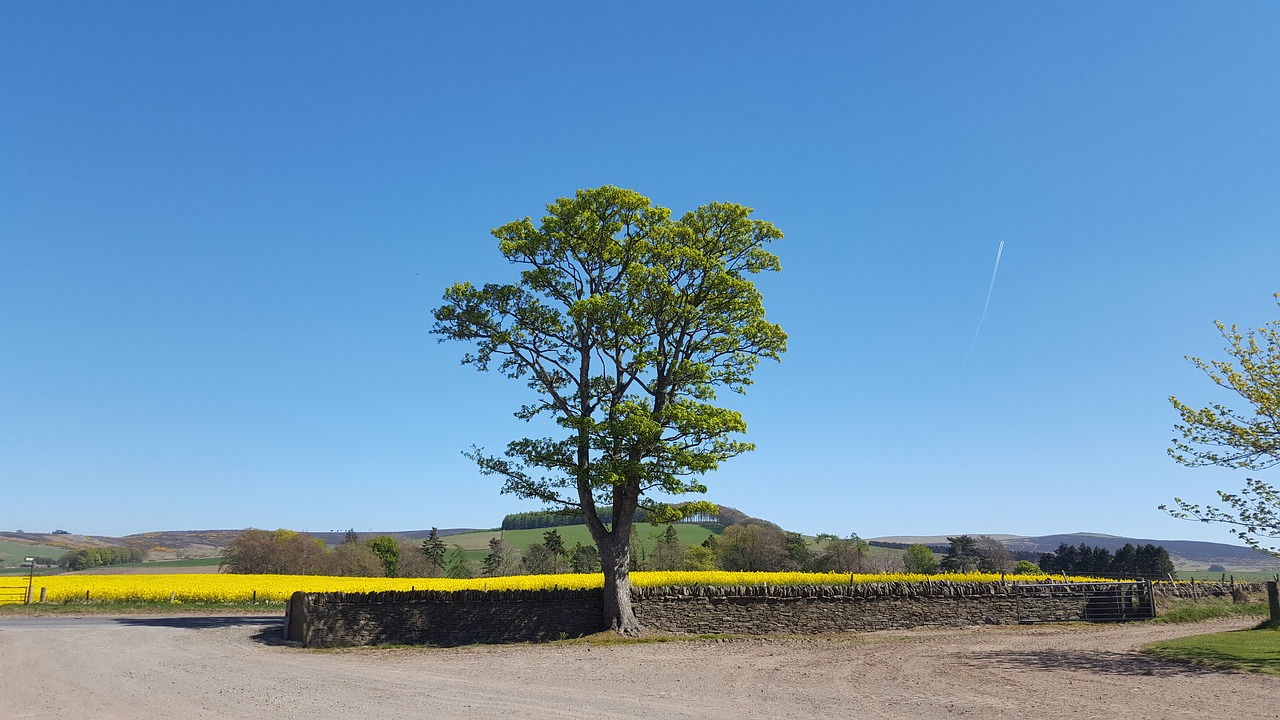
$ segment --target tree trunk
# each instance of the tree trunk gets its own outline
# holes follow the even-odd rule
[[[630,533],[624,534],[617,533],[615,525],[615,531],[605,542],[597,542],[601,552],[601,561],[604,578],[603,619],[606,628],[625,635],[636,634],[640,629],[640,625],[634,614],[631,601],[629,572],[630,552]]]

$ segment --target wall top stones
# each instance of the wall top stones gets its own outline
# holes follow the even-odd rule
[[[1070,583],[1034,583],[1003,581],[977,583],[940,580],[919,582],[860,583],[845,585],[782,585],[631,587],[631,597],[636,600],[652,600],[686,598],[872,598],[957,597],[1025,596],[1090,591],[1134,585],[1130,582]],[[308,593],[312,603],[368,604],[385,603],[541,603],[599,599],[603,597],[603,589],[553,589],[536,590],[386,591],[363,593]]]

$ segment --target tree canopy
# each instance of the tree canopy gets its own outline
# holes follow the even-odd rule
[[[1186,358],[1216,385],[1237,395],[1246,404],[1233,407],[1217,403],[1198,408],[1170,398],[1181,419],[1174,427],[1180,436],[1173,439],[1169,454],[1178,463],[1192,467],[1211,466],[1261,471],[1280,465],[1280,320],[1274,320],[1257,329],[1243,332],[1234,324],[1228,327],[1220,321],[1214,322],[1227,343],[1226,352],[1231,359],[1207,361],[1197,357]],[[1268,544],[1280,537],[1280,490],[1260,479],[1246,478],[1245,486],[1238,494],[1218,490],[1221,506],[1201,506],[1175,498],[1176,509],[1160,506],[1176,517],[1232,526],[1232,532],[1252,547],[1280,557],[1280,544]],[[1274,296],[1280,306],[1280,292]]]
[[[731,203],[709,203],[673,220],[670,211],[633,191],[606,185],[554,201],[538,226],[526,217],[493,230],[502,256],[522,269],[518,283],[474,285],[463,281],[447,289],[432,331],[442,338],[467,342],[475,348],[462,359],[482,371],[495,367],[509,378],[524,381],[534,398],[514,413],[522,419],[551,418],[555,434],[513,440],[499,457],[476,447],[470,454],[484,473],[501,476],[504,492],[580,511],[600,551],[605,577],[605,620],[610,627],[626,633],[638,628],[629,600],[629,538],[637,507],[650,509],[653,522],[672,522],[688,512],[708,511],[708,503],[667,504],[663,498],[706,492],[700,477],[753,446],[737,437],[747,430],[741,413],[715,405],[718,390],[745,391],[761,359],[779,360],[786,347],[786,333],[765,318],[762,296],[750,276],[780,269],[779,259],[765,248],[783,234],[770,223],[751,218],[752,209]],[[612,505],[612,523],[607,526],[597,510]]]

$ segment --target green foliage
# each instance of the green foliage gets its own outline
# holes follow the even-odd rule
[[[1242,333],[1235,324],[1228,328],[1220,321],[1214,322],[1227,344],[1226,353],[1235,360],[1203,360],[1195,356],[1187,358],[1218,387],[1236,394],[1250,410],[1245,413],[1217,403],[1198,409],[1181,402],[1175,396],[1170,399],[1182,422],[1174,427],[1181,437],[1175,437],[1168,454],[1178,463],[1192,467],[1215,466],[1237,469],[1264,470],[1280,463],[1280,320],[1274,320],[1260,328]],[[1260,480],[1247,478],[1243,489],[1237,493],[1218,491],[1221,506],[1201,506],[1175,498],[1176,509],[1160,506],[1175,517],[1232,526],[1232,532],[1252,547],[1280,557],[1280,544],[1268,544],[1280,537],[1280,490]],[[1274,296],[1280,306],[1280,292]]]
[[[812,571],[815,566],[815,558],[808,541],[804,536],[797,532],[783,531],[783,541],[787,557],[784,563],[785,569],[799,571]]]
[[[903,559],[905,571],[910,573],[933,574],[938,572],[939,564],[933,553],[927,546],[920,544],[914,544],[906,548]]]
[[[99,567],[142,562],[145,558],[146,553],[138,549],[124,546],[105,546],[72,550],[64,553],[55,563],[65,569],[75,571]],[[54,564],[47,558],[35,557],[36,565]]]
[[[458,579],[467,579],[475,577],[476,571],[474,563],[468,558],[466,549],[459,545],[454,544],[450,549],[446,557],[445,572],[446,577]]]
[[[683,569],[691,571],[707,571],[716,569],[716,560],[714,551],[710,548],[702,545],[695,545],[684,547]]]
[[[494,538],[489,541],[489,552],[485,557],[482,564],[484,576],[494,577],[518,574],[521,553],[511,544],[499,538]],[[541,547],[536,545],[531,547]]]
[[[574,573],[592,573],[601,571],[600,555],[598,549],[593,545],[586,545],[582,543],[576,543],[569,554],[569,564]]]
[[[947,538],[950,544],[949,550],[941,562],[941,567],[945,572],[964,573],[975,571],[981,558],[978,551],[976,540],[967,535]]]
[[[399,541],[393,537],[384,535],[374,538],[367,543],[369,548],[379,559],[383,566],[386,577],[398,577],[401,550]]]
[[[815,559],[813,569],[823,572],[832,572],[847,573],[862,572],[866,570],[866,559],[870,546],[855,534],[851,534],[848,538],[827,540],[822,549]]]
[[[1164,547],[1151,544],[1136,546],[1128,542],[1113,555],[1105,547],[1095,547],[1082,543],[1078,547],[1063,543],[1054,552],[1041,554],[1039,566],[1043,571],[1053,573],[1084,574],[1157,578],[1176,577],[1173,564],[1168,552]]]
[[[433,567],[438,571],[443,572],[446,566],[445,555],[446,557],[446,545],[440,537],[436,528],[432,527],[427,538],[424,539],[421,546],[421,551],[429,566]]]
[[[720,569],[731,571],[774,571],[780,569],[787,554],[783,534],[776,526],[760,524],[752,524],[728,527],[718,540],[716,552],[717,562]]]
[[[553,574],[559,572],[558,564],[559,558],[552,550],[545,545],[531,545],[524,550],[520,560],[523,571],[529,574]]]
[[[581,511],[603,555],[607,586],[625,586],[630,532],[636,509],[644,505],[666,523],[684,516],[681,508],[653,500],[651,493],[675,496],[706,491],[699,477],[753,446],[733,438],[747,429],[740,413],[711,404],[720,389],[744,392],[760,359],[780,359],[787,337],[778,325],[766,322],[761,294],[749,277],[780,269],[778,259],[764,248],[783,235],[770,223],[750,219],[751,210],[739,205],[711,202],[673,221],[670,212],[636,192],[606,185],[554,201],[538,227],[526,217],[493,230],[503,257],[523,268],[518,284],[456,284],[446,290],[443,305],[435,310],[434,334],[474,346],[462,361],[484,371],[493,367],[533,389],[536,398],[515,413],[524,420],[548,415],[560,430],[557,436],[512,440],[501,457],[476,448],[470,454],[483,472],[504,478],[503,492]],[[609,622],[635,628],[629,606]],[[614,522],[607,528],[597,510],[611,504]],[[613,594],[625,605],[624,593]]]
[[[1037,564],[1027,560],[1018,560],[1013,571],[1016,574],[1032,574],[1041,572],[1041,568]]]
[[[657,538],[653,552],[646,564],[646,568],[650,570],[667,571],[681,570],[685,569],[685,548],[678,535],[673,525],[667,525],[665,531]]]
[[[567,556],[567,551],[563,539],[557,530],[552,529],[543,533],[543,545],[552,553],[554,557],[558,558]]]

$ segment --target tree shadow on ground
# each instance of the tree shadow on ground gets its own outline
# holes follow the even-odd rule
[[[283,625],[283,617],[279,616],[169,616],[167,617],[132,617],[116,618],[116,622],[122,625],[148,627],[165,627],[185,629],[214,629],[238,626],[274,626],[279,627]]]
[[[1220,674],[1225,670],[1190,665],[1161,659],[1133,652],[1088,651],[1047,649],[1035,651],[994,651],[968,654],[965,660],[974,667],[995,668],[1014,670],[1079,671],[1099,674],[1166,677],[1175,676]]]
[[[251,641],[270,646],[287,646],[283,636],[284,617],[278,616],[177,616],[175,617],[136,617],[115,619],[119,624],[137,627],[162,627],[199,630],[207,630],[237,627],[259,627],[259,631],[250,636]]]

